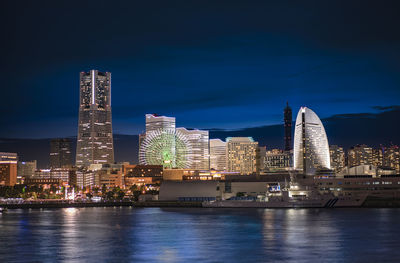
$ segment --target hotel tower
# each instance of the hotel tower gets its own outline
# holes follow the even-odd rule
[[[113,139],[111,113],[111,73],[107,72],[100,72],[96,70],[91,70],[88,72],[80,72],[80,98],[78,131],[76,155],[76,165],[79,167],[86,167],[92,164],[113,163],[114,159]]]
[[[294,142],[294,168],[303,172],[304,174],[311,175],[315,174],[318,169],[330,169],[330,155],[328,142],[324,127],[318,116],[310,109],[306,107],[301,107],[296,118]]]

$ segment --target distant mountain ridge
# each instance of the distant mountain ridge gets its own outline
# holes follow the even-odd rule
[[[328,136],[329,144],[336,144],[348,148],[357,144],[366,144],[377,148],[380,145],[400,144],[400,106],[393,106],[389,107],[377,107],[378,113],[343,114],[330,117],[322,120]],[[11,152],[17,152],[21,161],[38,160],[38,168],[47,168],[49,161],[50,139],[24,139],[2,138],[0,141],[0,151]],[[210,130],[210,138],[219,138],[223,140],[227,137],[244,136],[251,136],[262,145],[268,148],[283,148],[283,124],[257,127],[231,131],[216,129]],[[114,143],[115,159],[117,162],[128,161],[134,163],[138,163],[138,135],[128,135],[114,134]],[[72,151],[75,153],[76,143],[76,137],[70,137],[73,143]]]

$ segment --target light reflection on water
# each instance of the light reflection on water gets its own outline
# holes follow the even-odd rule
[[[369,262],[394,261],[400,257],[399,243],[400,239],[400,209],[221,209],[179,208],[175,209],[145,208],[67,208],[65,209],[20,210],[10,210],[0,216],[0,262],[7,262],[126,262],[136,262],[140,261],[157,262],[261,262],[282,260],[288,262],[339,262],[348,261]]]

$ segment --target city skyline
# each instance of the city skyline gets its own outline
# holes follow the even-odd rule
[[[400,179],[400,69],[399,0],[378,1],[374,0],[351,1],[170,0],[134,1],[118,0],[53,1],[4,0],[2,4],[4,33],[0,75],[2,82],[0,145],[0,261],[9,262],[289,262],[353,261],[394,262],[399,258]]]

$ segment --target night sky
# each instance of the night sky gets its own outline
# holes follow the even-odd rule
[[[377,113],[383,107],[400,105],[400,1],[161,1],[3,1],[1,7],[3,30],[1,69],[2,88],[0,108],[1,122],[0,136],[11,138],[45,138],[77,135],[79,92],[79,72],[94,69],[112,72],[113,133],[136,134],[144,130],[144,113],[155,113],[177,117],[177,126],[207,129],[236,129],[277,124],[282,123],[283,109],[288,100],[296,116],[299,106],[309,106],[323,119],[339,114]]]

